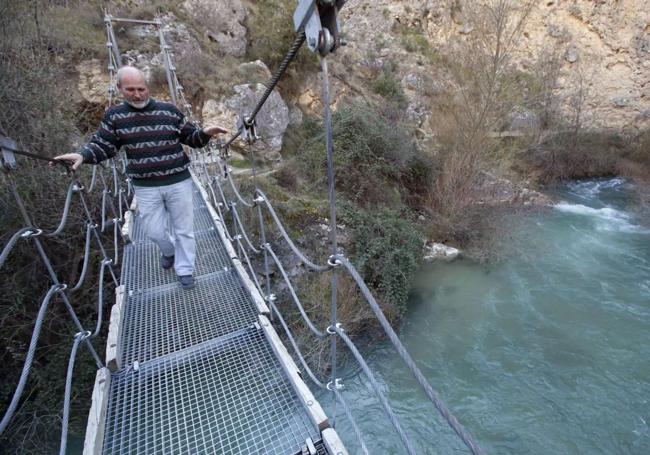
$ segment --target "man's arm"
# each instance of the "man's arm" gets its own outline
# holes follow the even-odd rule
[[[106,112],[99,128],[88,143],[81,147],[77,153],[72,153],[56,156],[54,160],[62,160],[72,162],[72,167],[74,171],[83,163],[88,163],[97,164],[114,156],[119,148],[119,140],[115,134],[111,118],[108,112]]]

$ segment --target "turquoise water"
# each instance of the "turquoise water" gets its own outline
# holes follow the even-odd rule
[[[412,304],[399,335],[422,370],[449,407],[489,454],[650,454],[650,232],[630,209],[631,185],[621,179],[580,181],[561,188],[556,195],[559,201],[553,208],[535,215],[508,220],[508,236],[501,248],[502,261],[484,266],[464,260],[427,267],[418,277]],[[391,349],[382,343],[369,354],[371,367],[386,390],[399,419],[420,453],[468,453],[447,427]],[[349,364],[344,369],[347,396],[372,454],[400,454],[405,452],[361,373]],[[352,453],[359,453],[348,423],[340,411],[337,427]],[[328,412],[333,411],[328,399],[321,398]]]

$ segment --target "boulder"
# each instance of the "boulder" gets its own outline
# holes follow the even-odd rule
[[[456,258],[460,255],[461,251],[459,249],[445,245],[441,243],[434,242],[430,244],[425,244],[424,249],[425,253],[423,258],[426,262],[430,262],[438,260],[450,261]]]
[[[286,104],[277,91],[273,91],[257,116],[257,133],[260,139],[253,144],[253,151],[261,158],[266,161],[276,162],[281,160],[280,151],[282,149],[283,137],[290,121],[289,110]],[[242,114],[250,114],[258,101],[266,90],[266,86],[259,84],[247,84],[234,86],[234,95],[219,101],[215,100],[208,100],[204,105],[202,111],[203,125],[209,125],[214,124],[235,130],[238,118]],[[244,141],[238,140],[232,145],[243,150],[246,146]]]

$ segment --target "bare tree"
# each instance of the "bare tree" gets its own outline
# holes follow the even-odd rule
[[[465,6],[464,15],[471,31],[462,42],[457,43],[449,68],[455,89],[445,106],[448,122],[444,125],[440,125],[442,142],[441,159],[441,172],[434,186],[431,198],[435,209],[451,216],[471,202],[472,190],[480,171],[481,162],[490,148],[489,133],[502,121],[512,108],[513,98],[509,92],[513,84],[511,73],[511,59],[525,24],[534,6],[535,1],[491,0],[483,4],[469,3]]]

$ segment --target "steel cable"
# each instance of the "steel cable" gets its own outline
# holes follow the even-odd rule
[[[69,417],[70,411],[70,401],[72,389],[72,379],[77,352],[80,342],[87,338],[91,333],[87,331],[85,332],[80,332],[75,335],[68,365],[65,386],[63,411],[62,420],[62,427],[60,448],[59,455],[66,455]]]
[[[360,449],[365,455],[369,455],[369,452],[367,448],[361,432],[351,411],[348,404],[345,400],[343,396],[338,389],[336,385],[332,385],[332,390],[335,394],[336,398],[342,405],[344,412],[349,420],[356,437],[360,445]]]
[[[42,234],[47,237],[52,237],[57,235],[61,233],[65,227],[69,213],[72,199],[72,195],[77,185],[76,181],[73,180],[69,185],[64,206],[62,217],[60,222],[58,226],[55,231],[48,233]]]
[[[77,284],[71,288],[71,291],[76,291],[80,289],[84,282],[88,267],[90,252],[90,242],[91,230],[93,229],[93,225],[89,222],[87,224],[85,244],[84,252],[84,256],[82,268]]]
[[[483,451],[470,434],[462,425],[445,405],[439,396],[432,388],[413,360],[388,321],[362,278],[348,259],[341,255],[336,255],[333,259],[345,267],[358,286],[398,353],[436,408],[454,431],[474,455],[483,455]]]
[[[20,238],[29,238],[29,236],[25,236],[26,233],[31,232],[35,233],[39,231],[32,227],[23,227],[13,235],[4,247],[0,256],[0,269],[9,255],[9,254],[13,248]]]
[[[267,88],[250,115],[245,120],[251,124],[252,124],[259,112],[276,86],[288,67],[288,65],[292,62],[306,38],[305,32],[301,31],[296,37],[289,50],[280,64],[269,83],[265,85]],[[241,131],[237,131],[222,147],[228,147],[241,135]]]
[[[236,209],[236,204],[231,202],[230,206],[231,212],[238,226],[241,233],[246,241],[247,245],[254,254],[258,254],[262,251],[254,247],[251,241],[248,236],[246,231],[243,225]]]
[[[268,251],[279,269],[284,280],[287,285],[295,304],[298,308],[303,319],[313,333],[320,338],[326,338],[328,334],[317,329],[306,313],[299,299],[291,282],[288,277],[282,264],[277,257],[270,244],[266,243],[263,247],[266,251]]]
[[[254,203],[250,203],[243,198],[236,187],[231,175],[231,172],[228,172],[227,177],[228,180],[232,188],[234,193],[239,201],[247,207],[251,208],[254,207]]]
[[[22,372],[13,396],[8,408],[0,423],[0,435],[4,432],[12,418],[24,390],[33,360],[43,321],[50,301],[53,295],[58,292],[62,293],[66,285],[56,284],[51,286],[40,306],[38,314],[36,319],[29,346],[23,367]]]
[[[340,327],[335,326],[334,329],[339,337],[344,341],[361,367],[371,384],[373,389],[386,413],[391,423],[397,432],[408,453],[412,455],[416,453],[411,443],[403,429],[381,389],[376,379],[362,356],[354,344]]]
[[[316,264],[308,258],[298,249],[293,241],[288,234],[277,214],[264,193],[259,189],[256,190],[256,195],[264,201],[272,217],[282,236],[295,255],[309,268],[315,271],[322,272],[331,269],[327,266],[321,266]]]

